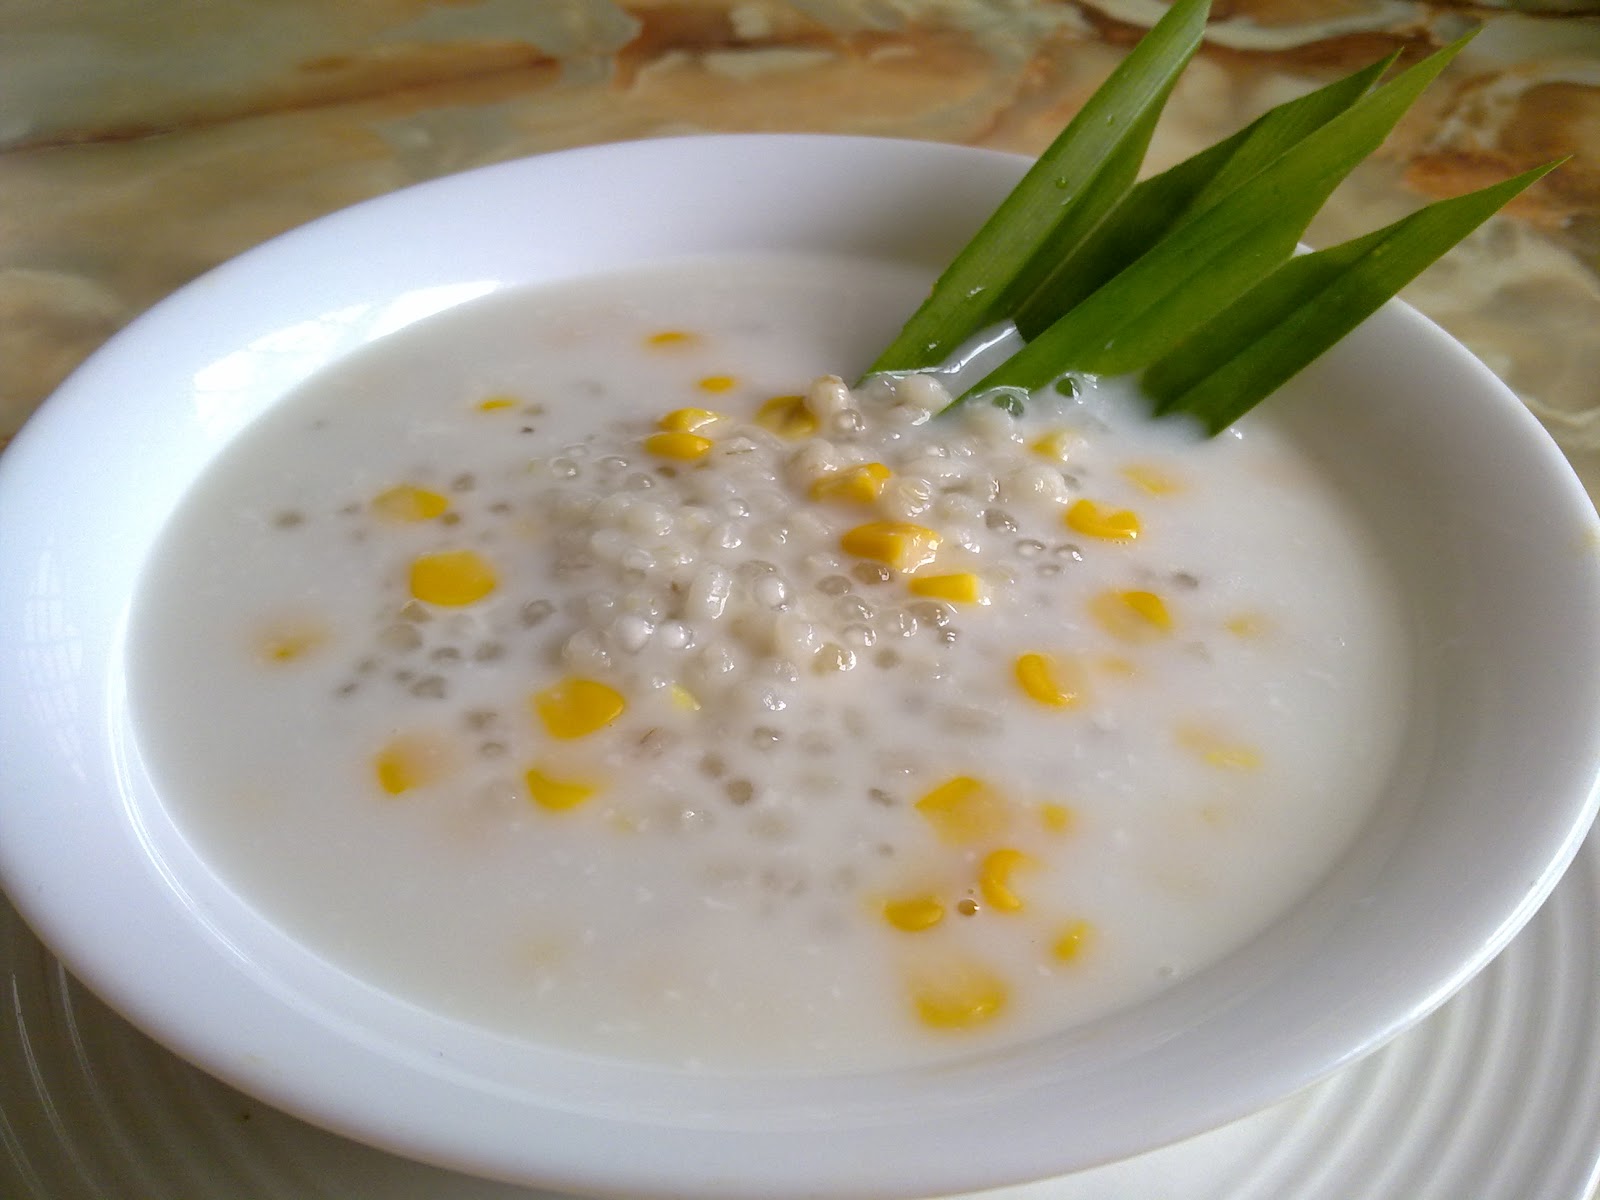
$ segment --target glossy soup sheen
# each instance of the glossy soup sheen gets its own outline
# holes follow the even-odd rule
[[[338,964],[421,1005],[510,1034],[600,1054],[730,1070],[852,1070],[937,1059],[1063,1029],[1147,996],[1245,942],[1308,889],[1350,840],[1380,789],[1399,735],[1408,652],[1391,579],[1341,499],[1263,418],[1206,443],[1176,423],[1147,420],[1125,382],[1034,396],[1021,419],[986,403],[930,418],[943,396],[931,381],[844,387],[920,297],[926,278],[890,263],[758,256],[688,263],[486,298],[405,329],[313,381],[250,428],[187,497],[151,565],[136,614],[133,688],[142,745],[176,819],[222,876],[265,914]]]

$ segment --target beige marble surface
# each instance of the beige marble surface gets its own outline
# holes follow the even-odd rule
[[[0,0],[0,439],[10,436],[76,363],[145,307],[225,258],[327,211],[446,172],[571,145],[706,130],[820,130],[936,139],[1030,152],[1040,150],[1160,9],[1152,0],[548,0],[282,0],[266,5],[235,0]],[[1422,203],[1564,153],[1573,160],[1412,286],[1407,296],[1473,347],[1545,419],[1592,485],[1600,480],[1600,271],[1600,5],[1558,0],[1481,7],[1405,0],[1220,0],[1203,53],[1185,75],[1149,157],[1152,170],[1216,139],[1271,104],[1397,48],[1412,58],[1480,23],[1484,30],[1378,155],[1339,192],[1311,233],[1322,243],[1373,227]]]

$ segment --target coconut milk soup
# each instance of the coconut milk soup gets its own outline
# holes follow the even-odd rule
[[[1021,418],[988,403],[930,417],[945,398],[931,379],[844,386],[919,297],[926,279],[887,264],[765,257],[703,262],[491,297],[409,328],[322,376],[260,420],[196,486],[165,535],[135,611],[132,684],[142,747],[176,819],[220,874],[264,913],[334,962],[421,1005],[510,1034],[605,1054],[724,1069],[859,1069],[935,1059],[1057,1030],[1148,995],[1240,945],[1305,892],[1348,843],[1380,790],[1402,727],[1408,650],[1391,581],[1339,497],[1262,418],[1206,443],[1174,423],[1150,421],[1120,382],[1033,397]]]

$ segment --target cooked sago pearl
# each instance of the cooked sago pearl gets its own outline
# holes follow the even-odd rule
[[[1018,657],[1014,666],[1015,678],[1020,688],[1028,697],[1046,706],[1062,708],[1077,706],[1082,703],[1085,690],[1081,670],[1073,663],[1063,663],[1047,653],[1029,652]]]
[[[627,707],[624,697],[609,685],[595,680],[579,677],[567,677],[554,685],[534,694],[532,701],[535,712],[549,735],[560,740],[578,739],[595,733],[620,717]]]
[[[905,932],[920,932],[933,928],[943,920],[945,913],[944,905],[934,896],[916,895],[888,901],[883,904],[882,913],[885,921],[895,929]]]
[[[900,476],[888,481],[880,496],[880,510],[893,519],[901,521],[911,521],[927,512],[933,503],[934,491],[932,484],[924,478]]]
[[[1087,920],[1079,919],[1067,924],[1056,936],[1052,944],[1052,954],[1057,961],[1065,963],[1073,962],[1081,958],[1090,948],[1094,939],[1094,928]]]
[[[991,908],[1005,912],[1018,912],[1025,906],[1012,887],[1012,876],[1020,869],[1036,866],[1035,861],[1022,851],[1012,848],[1002,848],[992,851],[984,857],[979,868],[978,879],[981,893]]]
[[[1251,746],[1228,739],[1209,728],[1198,724],[1183,724],[1177,731],[1177,743],[1199,757],[1210,766],[1228,770],[1253,770],[1261,767],[1262,759],[1260,752]]]
[[[560,778],[547,773],[543,768],[537,766],[526,769],[524,779],[530,799],[538,807],[552,811],[566,811],[577,807],[595,795],[599,789],[597,785],[588,782]]]
[[[977,574],[970,572],[915,576],[909,581],[908,588],[913,595],[965,604],[986,604],[988,601],[982,581]]]
[[[827,420],[843,413],[856,411],[856,401],[849,387],[838,376],[826,375],[818,378],[813,382],[807,394],[806,403],[809,410],[822,420]]]
[[[759,426],[788,439],[798,439],[812,436],[817,430],[819,424],[816,417],[806,405],[805,397],[796,394],[774,396],[761,405],[755,415],[755,421]]]
[[[922,424],[933,414],[947,409],[952,401],[951,393],[935,375],[916,372],[897,381],[894,394],[900,408],[909,412],[911,424]]]
[[[474,550],[465,549],[424,554],[412,561],[409,574],[409,587],[411,595],[422,602],[447,607],[459,607],[473,604],[493,592],[497,583],[497,576],[491,564]]]
[[[891,474],[890,468],[879,462],[869,462],[843,469],[815,480],[810,487],[810,496],[814,501],[837,500],[869,505],[877,500]]]
[[[376,514],[385,519],[402,522],[420,522],[434,519],[445,513],[451,507],[448,498],[442,494],[408,484],[401,484],[379,493],[371,502],[371,507]]]
[[[715,621],[722,617],[733,590],[733,574],[718,566],[711,565],[702,568],[693,578],[683,602],[683,616],[689,620],[704,620]]]
[[[1164,636],[1172,630],[1174,622],[1166,603],[1159,594],[1146,590],[1106,590],[1091,598],[1089,606],[1091,615],[1104,630],[1120,640],[1138,643]]]
[[[1109,510],[1086,498],[1081,498],[1068,507],[1064,519],[1068,527],[1087,536],[1116,541],[1132,541],[1141,534],[1141,524],[1136,514],[1129,510]]]
[[[661,431],[646,437],[643,444],[646,451],[659,457],[682,461],[694,461],[705,457],[713,447],[714,443],[711,439],[693,433],[677,431]]]
[[[880,563],[902,572],[911,572],[932,562],[943,539],[941,535],[932,529],[906,522],[880,521],[858,526],[841,535],[840,544],[845,553]]]
[[[1159,496],[1172,494],[1182,491],[1184,486],[1183,481],[1172,471],[1144,463],[1130,463],[1122,467],[1120,473],[1133,484],[1150,495]]]
[[[953,777],[925,793],[916,803],[915,808],[928,821],[943,842],[955,845],[969,845],[987,840],[1003,832],[1009,823],[1009,811],[1005,799],[979,779],[965,775]]]
[[[373,766],[378,786],[388,795],[397,796],[432,783],[444,774],[447,766],[447,752],[442,742],[435,738],[419,734],[406,734],[395,738],[382,747],[375,756]]]
[[[953,962],[937,974],[927,969],[912,980],[910,991],[917,1016],[924,1025],[939,1030],[965,1030],[985,1023],[997,1017],[1005,1007],[1009,993],[1004,982],[988,968],[975,963]]]
[[[648,643],[654,631],[653,625],[645,618],[636,614],[627,614],[618,618],[611,628],[610,636],[613,643],[620,649],[629,654],[641,652]]]
[[[1023,464],[1005,473],[1000,480],[1000,497],[1009,504],[1045,503],[1053,505],[1067,504],[1071,497],[1071,490],[1060,470],[1041,464]]]

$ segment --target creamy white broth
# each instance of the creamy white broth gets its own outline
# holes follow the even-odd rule
[[[310,384],[259,421],[198,484],[163,539],[136,612],[133,690],[142,744],[175,817],[220,874],[271,919],[351,971],[428,1007],[513,1034],[604,1054],[730,1069],[858,1069],[937,1058],[1063,1028],[1143,998],[1239,946],[1308,889],[1349,841],[1374,801],[1402,730],[1408,650],[1391,579],[1339,495],[1261,418],[1205,442],[1178,423],[1149,421],[1123,382],[1035,398],[1020,421],[987,404],[931,419],[926,384],[849,391],[817,376],[860,369],[927,284],[904,267],[830,259],[762,257],[678,265],[485,299],[403,331]],[[912,573],[873,560],[850,531],[892,520],[940,535],[932,563]],[[623,711],[595,730],[558,738],[535,699],[562,720],[577,680]],[[756,421],[764,402],[798,393],[817,431],[793,438]],[[653,443],[661,417],[691,407],[724,415],[692,434],[711,443]],[[443,551],[446,604],[412,566]],[[981,602],[915,595],[916,587],[976,591]],[[886,466],[888,480],[850,477],[865,462]]]

